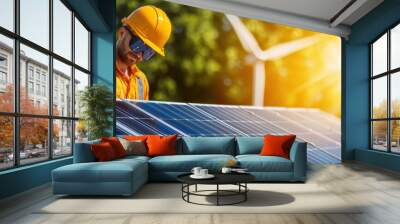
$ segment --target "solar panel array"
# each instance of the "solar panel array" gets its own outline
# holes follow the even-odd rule
[[[175,134],[183,136],[263,136],[266,134],[295,134],[301,140],[308,142],[308,162],[321,164],[328,163],[340,163],[340,138],[341,134],[340,125],[340,120],[329,114],[313,109],[266,108],[245,106],[220,105],[146,101],[118,100],[116,105],[117,127],[116,131],[118,135],[131,134],[135,135],[150,134],[166,135]]]

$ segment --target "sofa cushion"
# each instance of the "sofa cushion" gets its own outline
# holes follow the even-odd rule
[[[262,137],[237,137],[236,139],[237,143],[236,148],[236,155],[251,154],[258,154],[260,153],[264,143],[264,138]]]
[[[236,159],[230,155],[220,155],[210,154],[208,155],[184,155],[164,156],[154,157],[149,160],[149,170],[154,172],[155,171],[160,171],[167,172],[171,171],[180,172],[190,172],[193,167],[202,167],[214,172],[218,171],[226,164],[229,159]]]
[[[239,155],[235,157],[238,161],[241,168],[247,168],[249,172],[292,172],[293,170],[293,162],[290,160],[286,159],[282,157],[274,156],[270,156],[250,155]]]
[[[147,142],[148,152],[148,156],[152,157],[156,156],[171,155],[175,155],[176,153],[176,145],[177,135],[171,135],[169,136],[149,136],[146,141]]]
[[[140,140],[127,140],[123,138],[119,138],[120,141],[126,152],[126,155],[139,155],[143,156],[147,155],[147,149],[144,141]]]
[[[132,181],[132,177],[135,172],[140,172],[147,171],[146,167],[147,163],[138,159],[123,160],[117,160],[106,162],[79,163],[67,165],[56,169],[52,171],[53,177],[53,181],[64,182],[128,182]]]
[[[235,151],[235,143],[233,137],[183,137],[181,141],[182,154],[192,155],[205,154],[219,154],[234,155]]]
[[[290,159],[290,150],[293,143],[295,141],[296,135],[269,135],[269,134],[264,136],[264,144],[262,149],[260,153],[260,155],[265,156],[278,156]]]
[[[107,142],[103,142],[98,144],[93,144],[91,145],[91,149],[96,159],[96,161],[100,161],[100,162],[113,160],[119,157],[116,155],[114,150],[111,144]]]
[[[123,146],[117,137],[104,137],[100,139],[102,140],[100,141],[105,142],[111,143],[110,144],[114,150],[115,154],[117,158],[121,158],[126,156],[126,152]]]

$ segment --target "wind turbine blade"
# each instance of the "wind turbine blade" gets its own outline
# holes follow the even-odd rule
[[[260,55],[256,55],[257,58],[264,61],[267,60],[271,60],[279,58],[284,57],[295,52],[303,49],[314,44],[315,43],[320,40],[320,38],[318,34],[312,36],[287,42],[285,43],[276,45],[262,52],[261,53]]]
[[[240,18],[234,15],[231,15],[225,14],[226,17],[232,26],[238,37],[243,47],[248,53],[252,53],[253,55],[260,54],[262,51],[257,42],[255,38],[243,23],[240,19]]]

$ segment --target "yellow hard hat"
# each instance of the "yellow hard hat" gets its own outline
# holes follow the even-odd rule
[[[163,56],[165,55],[164,50],[164,46],[168,40],[171,33],[172,26],[170,21],[168,17],[164,11],[156,7],[147,5],[149,6],[143,6],[139,8],[132,12],[129,16],[122,19],[122,23],[130,27],[134,31],[136,35],[140,38],[150,47],[159,54]]]

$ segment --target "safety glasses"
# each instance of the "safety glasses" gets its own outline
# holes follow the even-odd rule
[[[135,53],[142,53],[142,56],[143,60],[148,60],[154,55],[155,51],[144,43],[138,36],[134,35],[134,34],[129,28],[129,27],[124,26],[130,33],[132,37],[132,38],[129,45],[130,45],[130,49]]]

